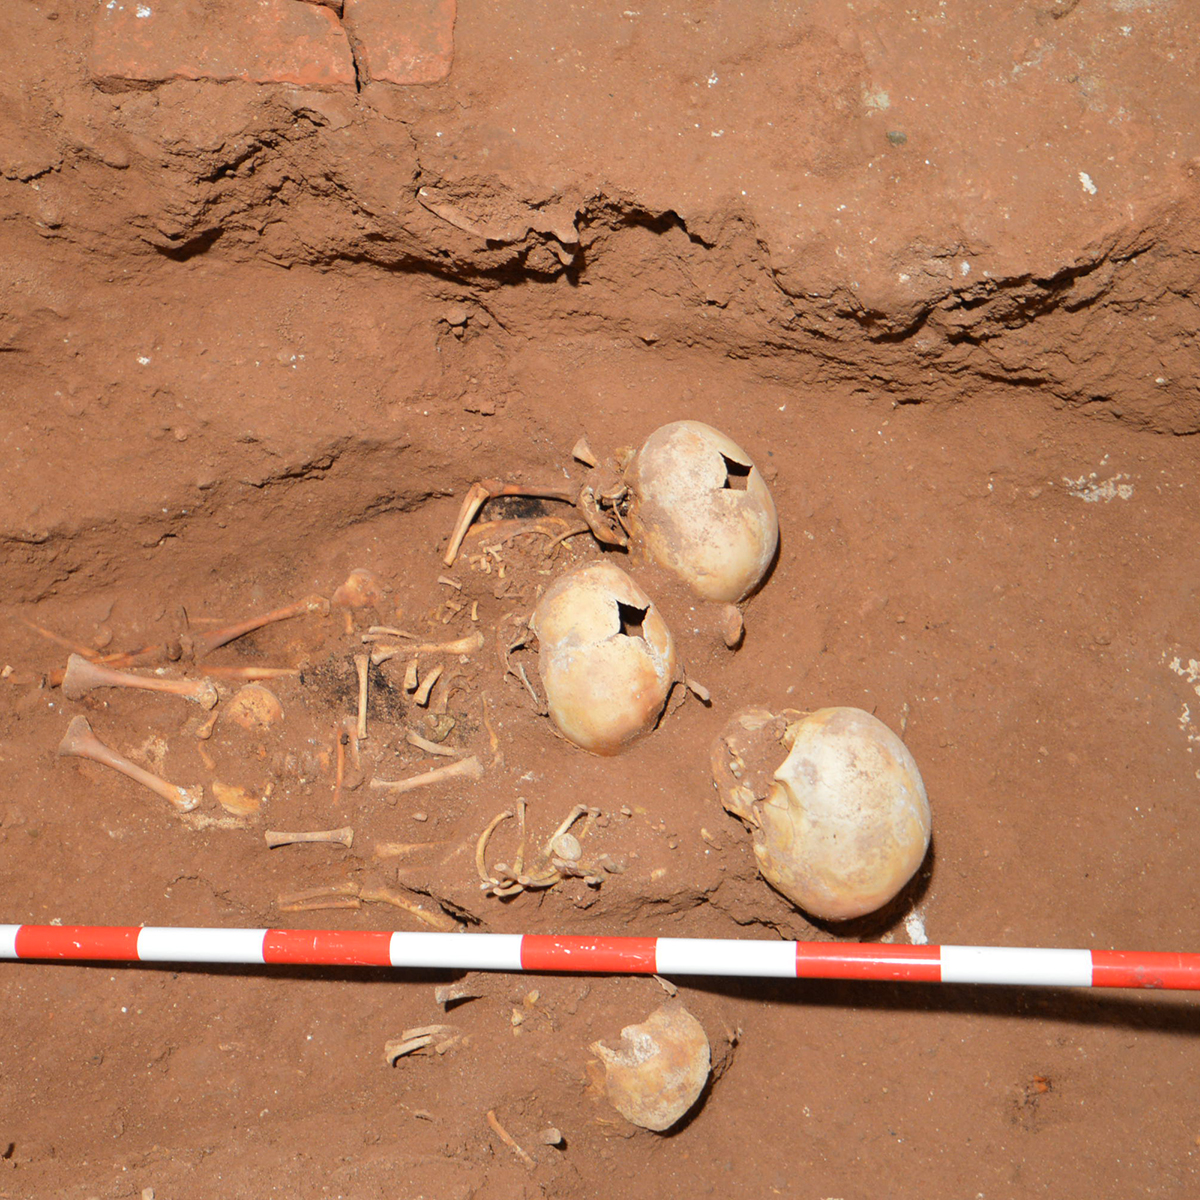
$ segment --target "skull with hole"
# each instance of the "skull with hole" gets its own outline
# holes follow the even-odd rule
[[[759,586],[771,566],[778,544],[778,521],[775,506],[764,479],[744,450],[721,432],[699,421],[681,421],[666,425],[651,434],[631,462],[626,477],[633,496],[629,514],[635,541],[649,558],[680,576],[701,598],[731,604],[745,598]]]
[[[911,753],[889,728],[870,714],[857,708],[831,707],[804,714],[790,709],[777,714],[761,708],[744,709],[729,722],[713,746],[713,777],[725,809],[742,819],[751,831],[758,867],[769,883],[813,917],[838,921],[861,917],[886,905],[903,889],[923,862],[931,838],[931,815],[923,783]]]
[[[561,732],[575,745],[598,754],[612,754],[656,725],[679,673],[672,635],[652,601],[622,569],[606,561],[589,563],[568,573],[551,585],[537,606],[529,624],[539,640],[539,670],[551,716]]]

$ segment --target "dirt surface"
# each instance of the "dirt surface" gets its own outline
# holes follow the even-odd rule
[[[4,587],[0,594],[0,865],[7,922],[610,933],[1147,949],[1195,949],[1200,656],[1197,477],[1197,22],[1183,2],[833,4],[664,8],[520,3],[499,11],[463,1],[443,82],[324,91],[203,79],[148,86],[92,77],[90,8],[22,2],[5,10],[0,154],[0,316]],[[1195,1106],[1197,1008],[1188,995],[679,979],[680,998],[705,1027],[719,1068],[698,1109],[668,1136],[629,1126],[599,1093],[591,1044],[645,1018],[664,998],[652,979],[468,976],[472,997],[443,1012],[434,994],[452,975],[316,969],[92,967],[11,963],[0,968],[0,1197],[480,1197],[608,1195],[862,1197],[1196,1194],[1200,1138]],[[676,696],[657,730],[614,758],[591,757],[558,737],[502,654],[544,587],[571,564],[610,554],[582,535],[550,547],[570,509],[486,509],[452,569],[441,559],[466,486],[482,476],[558,486],[584,478],[570,451],[581,434],[604,456],[684,417],[710,422],[744,445],[770,484],[782,526],[776,569],[745,607],[745,644],[726,649],[717,611],[635,556],[619,556],[658,606],[711,706]],[[933,813],[933,848],[915,882],[886,913],[845,926],[812,923],[758,878],[748,836],[721,807],[708,772],[711,742],[735,710],[747,705],[867,708],[903,737],[922,771]],[[627,869],[502,899],[483,893],[474,860],[479,833],[524,799],[530,838],[545,838],[577,802],[598,808],[582,847]],[[482,632],[482,650],[417,658],[445,669],[425,709],[403,688],[407,652],[372,669],[368,738],[336,789],[340,735],[358,697],[353,657],[375,622],[436,642]],[[143,649],[172,676],[212,676],[224,693],[210,738],[196,736],[207,714],[177,697],[120,689],[68,700],[56,684],[71,646],[93,656]],[[314,593],[328,598],[355,566],[375,571],[386,595],[376,611],[298,615],[189,661],[186,640]],[[187,815],[105,767],[55,755],[70,718],[82,713],[105,743],[206,797]],[[230,721],[231,667],[296,671],[271,681],[284,719],[256,734]],[[446,763],[405,742],[410,729],[484,765],[484,778],[398,795],[369,786]],[[385,1064],[384,1043],[431,1022],[453,1026],[453,1043]],[[265,847],[263,831],[353,827],[354,845]],[[242,816],[217,804],[214,779],[262,801]],[[513,861],[516,818],[497,827],[486,861]],[[347,907],[296,912],[286,898],[322,889]],[[489,1111],[535,1162],[528,1167],[487,1122]],[[536,647],[513,653],[537,691]]]

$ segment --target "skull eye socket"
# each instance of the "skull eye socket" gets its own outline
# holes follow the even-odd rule
[[[618,601],[617,606],[619,622],[619,635],[623,636],[644,638],[643,623],[649,611],[648,607],[641,608]]]
[[[752,469],[750,465],[741,463],[723,454],[721,455],[726,471],[726,477],[723,485],[724,489],[740,491],[746,491],[748,487],[748,479]]]

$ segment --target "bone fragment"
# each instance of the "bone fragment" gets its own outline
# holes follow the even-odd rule
[[[129,674],[89,660],[78,654],[71,654],[62,681],[63,694],[70,700],[79,700],[91,690],[101,687],[128,687],[182,696],[211,710],[218,702],[218,693],[210,680],[179,680]]]
[[[361,900],[357,897],[348,897],[326,896],[303,901],[298,901],[290,903],[277,902],[277,908],[282,912],[291,912],[325,910],[359,910],[362,906]]]
[[[557,1147],[563,1145],[565,1140],[561,1131],[557,1127],[549,1126],[539,1132],[538,1137],[538,1141],[544,1145]]]
[[[440,985],[435,988],[435,1002],[445,1010],[458,1001],[480,998],[484,993],[465,981],[461,980],[451,984]]]
[[[730,649],[737,649],[743,641],[745,630],[743,614],[734,604],[726,604],[721,611],[720,628],[724,643]]]
[[[419,682],[418,673],[418,662],[416,658],[412,658],[407,664],[403,680],[403,687],[406,692],[411,693],[416,691]]]
[[[428,705],[431,692],[434,685],[443,673],[443,667],[439,665],[426,674],[413,696],[414,702],[419,706],[424,707]]]
[[[329,602],[320,596],[310,595],[295,603],[262,615],[211,632],[203,636],[194,638],[191,646],[193,658],[199,660],[212,651],[268,624],[313,612],[329,612]]]
[[[429,740],[410,730],[406,734],[406,741],[415,747],[429,754],[452,758],[457,757],[457,752],[450,748]]]
[[[589,467],[594,468],[598,465],[598,460],[591,448],[585,436],[581,436],[575,444],[572,450],[572,457]]]
[[[432,842],[414,843],[380,842],[376,843],[373,852],[374,857],[381,859],[386,858],[403,857],[444,843],[438,841]]]
[[[358,678],[358,697],[357,734],[360,741],[367,738],[368,669],[370,664],[368,655],[354,655],[354,662]]]
[[[684,680],[686,686],[700,701],[706,705],[711,704],[711,695],[708,689],[698,682],[686,676]]]
[[[61,756],[74,756],[91,760],[116,770],[153,791],[182,813],[189,812],[198,806],[203,796],[203,790],[201,786],[184,787],[171,784],[138,766],[103,744],[96,736],[84,716],[76,716],[71,722],[57,752]]]
[[[339,844],[347,848],[353,845],[353,830],[350,826],[336,829],[308,832],[292,832],[268,830],[264,832],[264,839],[269,849],[289,844],[318,843]]]
[[[460,1040],[460,1036],[452,1026],[444,1025],[431,1025],[404,1030],[399,1039],[389,1040],[385,1045],[384,1056],[388,1065],[394,1065],[399,1058],[408,1055],[432,1045],[437,1053],[442,1053]]]
[[[519,1145],[503,1127],[496,1117],[494,1110],[489,1110],[486,1115],[487,1122],[504,1144],[510,1148],[527,1167],[533,1168],[537,1165],[530,1155],[522,1149]]]
[[[573,504],[576,498],[570,491],[560,488],[540,488],[523,485],[505,485],[495,480],[484,480],[472,484],[465,496],[443,560],[444,564],[448,567],[454,564],[463,540],[474,518],[487,501],[502,496],[524,496],[534,498],[551,499]]]
[[[439,575],[437,579],[438,583],[452,588],[459,591],[462,591],[462,583],[444,575]]]
[[[293,893],[278,896],[276,903],[280,907],[307,902],[317,899],[333,897],[346,898],[358,898],[360,890],[358,883],[349,880],[338,883],[334,883]]]
[[[373,789],[384,790],[397,794],[410,791],[425,786],[458,779],[479,780],[484,776],[484,769],[478,758],[474,755],[404,780],[392,781],[372,779],[369,786]]]

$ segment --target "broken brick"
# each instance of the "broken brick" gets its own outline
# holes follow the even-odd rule
[[[110,0],[98,10],[94,24],[91,64],[92,77],[102,85],[159,83],[174,79],[276,83],[323,90],[355,90],[357,73],[346,35],[332,8],[286,0],[257,0],[249,5],[238,0],[210,0],[202,5],[189,0]]]
[[[354,42],[360,68],[366,81],[406,85],[434,83],[448,77],[452,63],[456,0],[344,0],[344,20]]]

